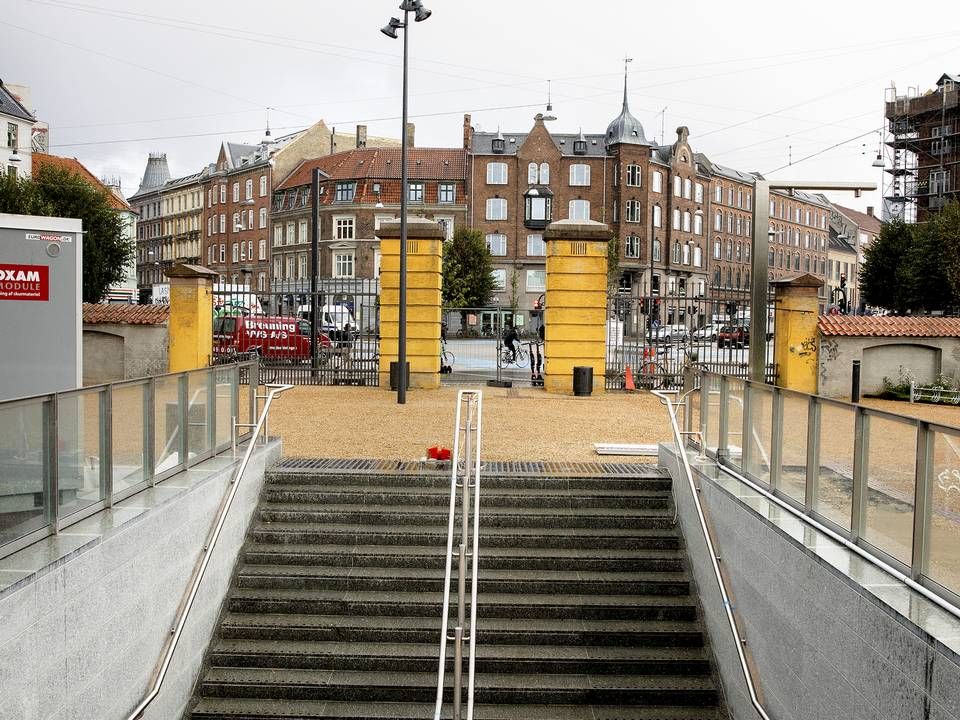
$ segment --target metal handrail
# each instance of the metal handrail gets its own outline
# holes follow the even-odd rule
[[[194,571],[193,579],[187,590],[163,653],[151,688],[126,720],[138,720],[149,705],[159,693],[200,586],[211,557],[231,507],[265,421],[274,397],[287,390],[292,389],[293,385],[265,385],[268,391],[259,419],[251,436],[245,453],[231,482],[230,492],[224,498],[202,550],[202,555]]]
[[[703,509],[686,452],[677,420],[673,402],[667,394],[661,391],[651,391],[667,408],[676,447],[694,502],[701,530],[704,537],[730,629],[733,634],[739,662],[745,680],[752,705],[763,720],[770,720],[759,699],[752,671],[747,661],[744,647],[747,641],[740,630],[733,612],[733,605],[724,579],[719,566],[719,556],[716,551],[712,536],[706,521]]]
[[[482,426],[482,392],[475,390],[460,390],[458,394],[454,442],[451,466],[451,483],[441,625],[437,692],[434,719],[440,720],[443,701],[445,666],[448,640],[455,641],[454,662],[453,720],[461,720],[462,680],[462,646],[465,639],[469,640],[469,658],[467,696],[467,720],[473,720],[475,677],[476,620],[478,585],[480,474]],[[458,547],[458,617],[453,637],[448,637],[448,631],[452,569],[454,527],[458,484],[462,487],[462,515],[461,540]],[[466,561],[471,503],[471,488],[473,492],[472,568],[469,635],[465,637]],[[466,404],[466,425],[461,424],[463,405]],[[461,446],[464,450],[461,463]]]

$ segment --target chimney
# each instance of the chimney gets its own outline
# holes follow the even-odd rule
[[[464,114],[463,119],[463,145],[464,149],[469,149],[472,144],[472,138],[473,130],[471,124],[471,114]]]
[[[866,214],[871,217],[874,217],[874,207],[872,206],[867,206],[866,210]]]
[[[406,139],[407,145],[410,149],[415,146],[415,123],[407,123],[406,130]]]
[[[367,125],[357,125],[356,130],[356,148],[365,148],[367,144]]]

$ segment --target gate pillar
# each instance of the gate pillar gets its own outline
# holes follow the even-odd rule
[[[573,368],[579,366],[593,367],[593,393],[600,393],[605,391],[607,288],[607,253],[610,231],[606,224],[587,220],[560,220],[550,224],[543,232],[547,247],[546,264],[545,338],[544,353],[545,357],[544,386],[547,392],[565,394],[573,393]]]
[[[168,325],[168,372],[180,372],[207,366],[212,361],[213,321],[213,307],[212,288],[214,279],[219,274],[207,268],[195,265],[181,264],[172,267],[165,272],[170,281],[170,313]]]
[[[414,388],[440,388],[440,358],[441,304],[443,231],[435,222],[419,217],[407,217],[407,332],[406,355],[409,366],[409,387]],[[384,388],[390,388],[390,363],[398,361],[399,335],[400,239],[400,220],[383,222],[376,234],[380,240],[381,260],[380,283],[380,346],[379,385]]]
[[[775,290],[774,362],[778,373],[777,383],[784,388],[816,395],[818,387],[819,354],[818,331],[818,292],[823,283],[821,279],[809,274],[770,281]]]

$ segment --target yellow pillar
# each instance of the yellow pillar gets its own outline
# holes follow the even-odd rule
[[[219,277],[216,272],[201,266],[182,264],[170,268],[166,273],[170,283],[170,314],[168,326],[168,366],[170,372],[179,372],[209,366],[212,355],[212,329],[213,311],[212,288],[214,278]]]
[[[545,354],[544,388],[547,392],[569,394],[573,392],[573,368],[577,366],[593,367],[593,393],[602,393],[605,387],[606,319],[607,297],[607,248],[611,232],[606,224],[593,221],[561,220],[550,224],[544,232],[547,248],[546,265]]]
[[[823,284],[822,280],[810,274],[804,274],[796,277],[770,281],[775,290],[775,319],[774,362],[778,372],[778,385],[789,389],[816,395],[818,387],[819,352],[817,327],[819,310],[818,293]]]
[[[435,222],[419,217],[407,217],[407,332],[406,355],[410,370],[409,384],[411,388],[439,388],[441,310],[442,256],[443,232]],[[390,362],[397,362],[399,344],[400,220],[383,222],[376,234],[380,240],[381,260],[380,283],[380,352],[379,383],[381,387],[390,389]]]

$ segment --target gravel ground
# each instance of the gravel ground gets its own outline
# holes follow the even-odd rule
[[[452,446],[457,389],[409,390],[406,405],[397,405],[395,393],[377,388],[299,386],[285,393],[271,409],[271,433],[282,436],[286,456],[345,458],[412,459],[423,457],[427,448],[437,444]],[[603,459],[594,452],[594,442],[648,443],[670,439],[665,410],[649,393],[600,395],[583,398],[549,395],[538,389],[483,388],[483,457],[492,460],[527,460],[593,462]],[[616,461],[653,461],[636,457],[616,457]]]

